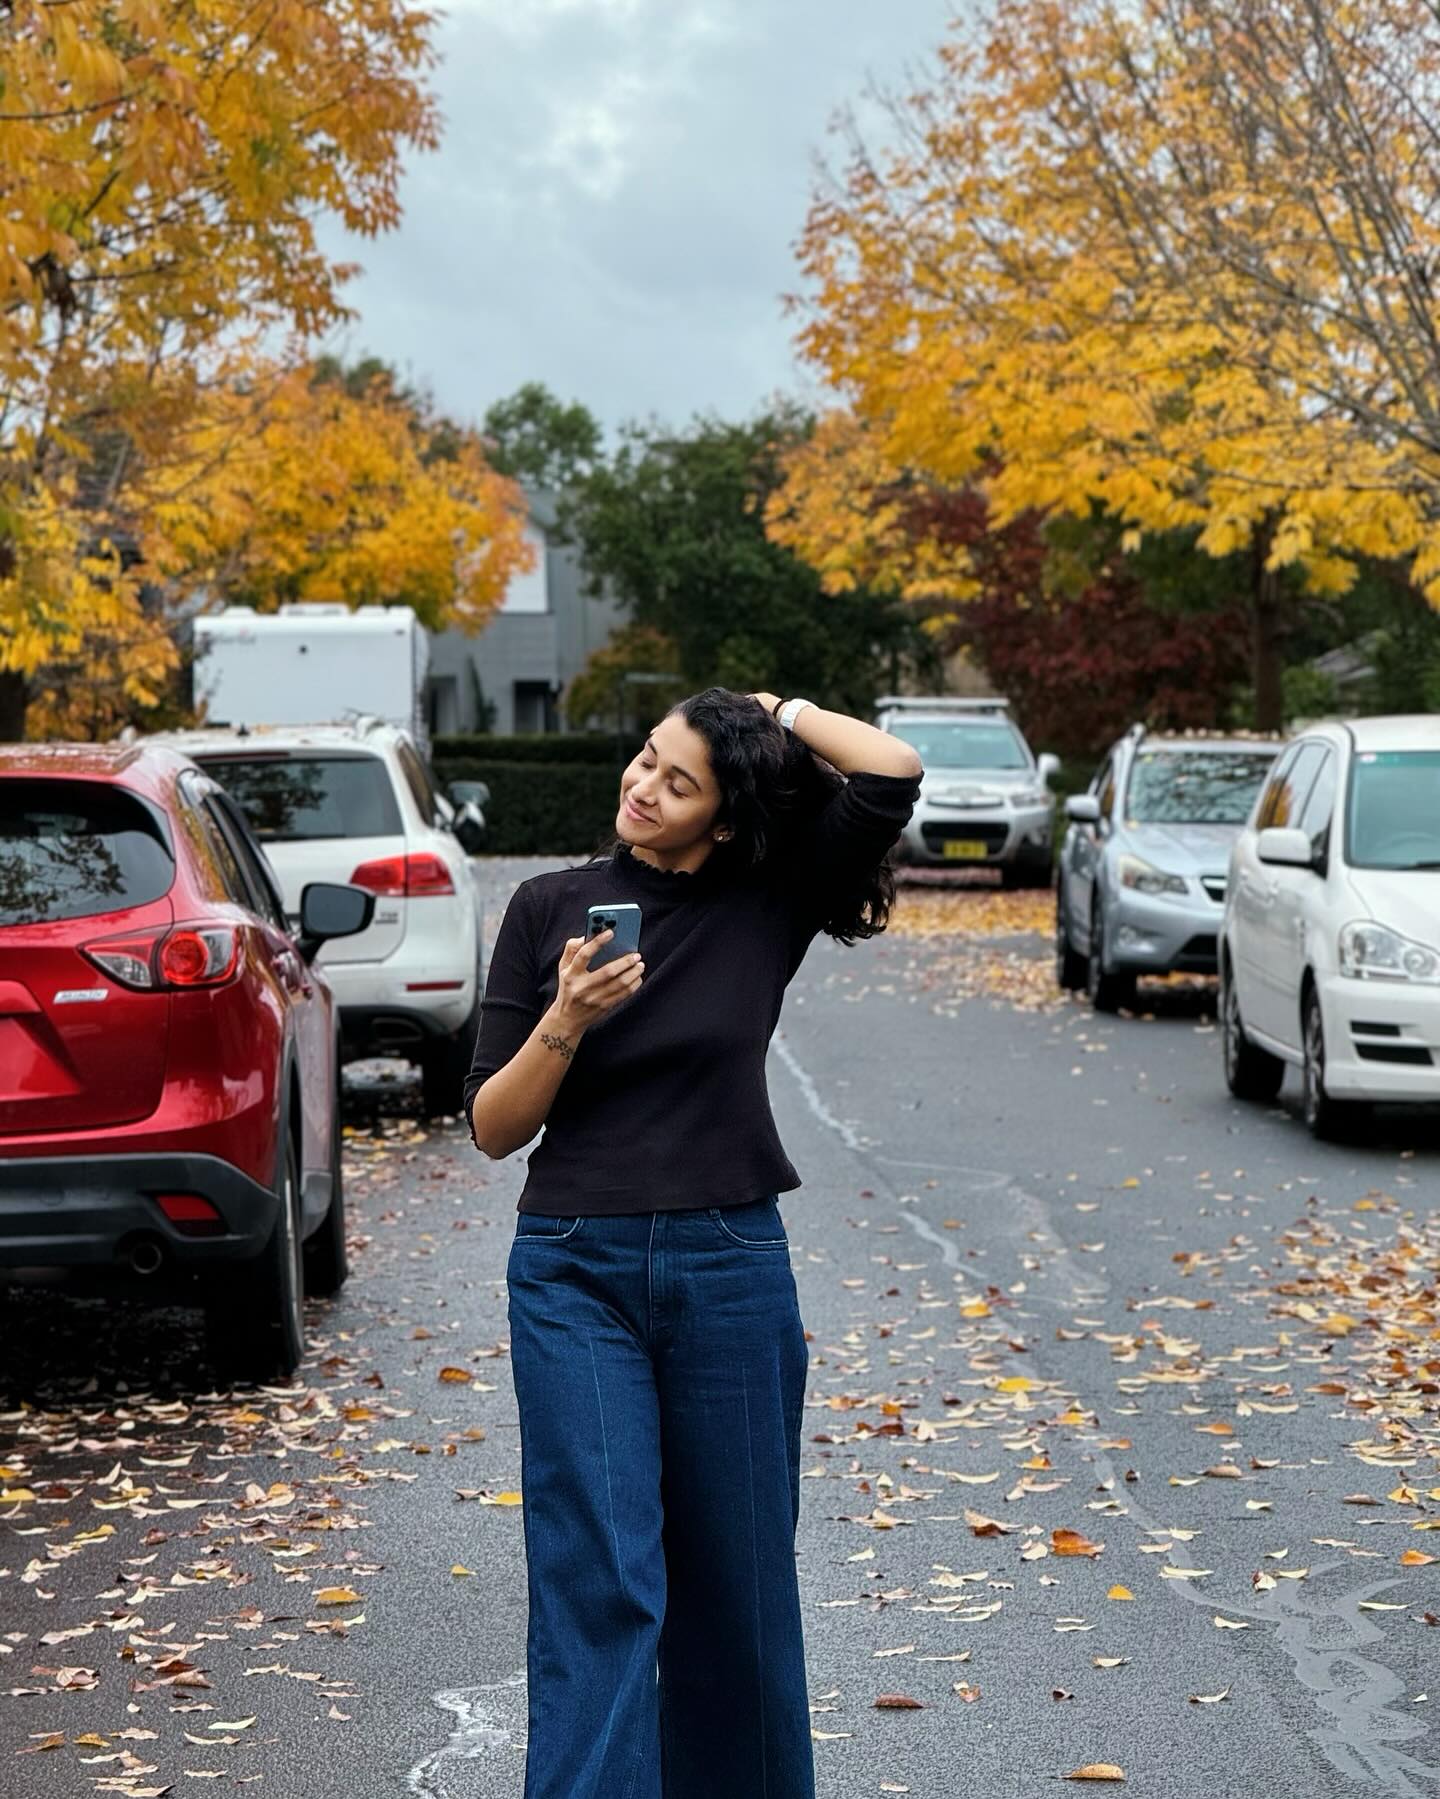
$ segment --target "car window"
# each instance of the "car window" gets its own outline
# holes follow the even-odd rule
[[[243,756],[198,754],[195,758],[238,804],[259,843],[403,835],[403,825],[388,769],[381,758],[372,754],[261,752]]]
[[[1255,829],[1261,830],[1285,821],[1277,816],[1283,810],[1288,818],[1294,811],[1294,795],[1289,783],[1299,751],[1299,746],[1292,746],[1283,752],[1274,766],[1255,817]]]
[[[289,927],[282,900],[270,871],[251,838],[244,819],[232,801],[223,793],[211,793],[206,802],[206,811],[221,831],[241,870],[251,907],[261,918],[282,931],[288,931]]]
[[[1272,752],[1173,749],[1159,746],[1139,751],[1133,760],[1127,787],[1125,811],[1128,820],[1135,823],[1202,824],[1244,824],[1274,760]]]
[[[1102,764],[1092,782],[1092,789],[1099,802],[1102,816],[1109,818],[1113,813],[1116,790],[1116,764],[1114,756],[1109,756]]]
[[[25,777],[0,780],[0,925],[47,923],[101,914],[151,903],[169,891],[176,870],[164,825],[137,797],[110,785],[75,780]]]
[[[1010,723],[946,719],[933,721],[907,720],[892,725],[892,733],[916,750],[926,770],[947,768],[1021,771],[1031,768],[1031,756],[1017,730]]]
[[[1355,867],[1413,870],[1440,870],[1440,750],[1393,752],[1359,752],[1352,759],[1347,806],[1347,857]]]
[[[397,759],[408,786],[414,798],[422,820],[431,825],[436,821],[439,811],[433,786],[424,765],[419,756],[410,745],[402,741],[396,744]]]
[[[1313,852],[1318,859],[1327,851],[1338,783],[1337,759],[1332,751],[1326,750],[1298,820],[1298,827],[1310,837]]]
[[[249,908],[253,907],[253,900],[236,855],[224,833],[206,806],[203,790],[197,793],[190,780],[181,778],[180,791],[187,804],[182,808],[182,819],[199,855],[211,864],[212,878],[218,878],[221,891],[231,902]]]

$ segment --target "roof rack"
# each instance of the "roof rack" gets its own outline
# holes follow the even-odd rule
[[[883,695],[874,702],[875,710],[910,710],[931,712],[942,711],[977,714],[1001,714],[1010,712],[1010,701],[1002,696],[966,698],[949,696],[915,696]]]

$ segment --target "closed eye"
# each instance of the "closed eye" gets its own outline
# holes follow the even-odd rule
[[[669,783],[671,791],[678,797],[685,797],[684,790],[673,781]],[[646,762],[642,761],[641,766],[648,771],[657,765],[652,762]]]

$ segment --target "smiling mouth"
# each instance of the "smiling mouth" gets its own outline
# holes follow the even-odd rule
[[[627,796],[624,803],[627,814],[640,822],[654,822],[651,818],[637,810]]]

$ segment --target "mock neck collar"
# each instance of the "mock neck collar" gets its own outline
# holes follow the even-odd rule
[[[630,845],[622,841],[613,850],[611,859],[614,870],[643,890],[661,894],[688,896],[692,892],[708,889],[714,885],[723,867],[723,857],[713,850],[697,870],[666,869],[635,856]]]

